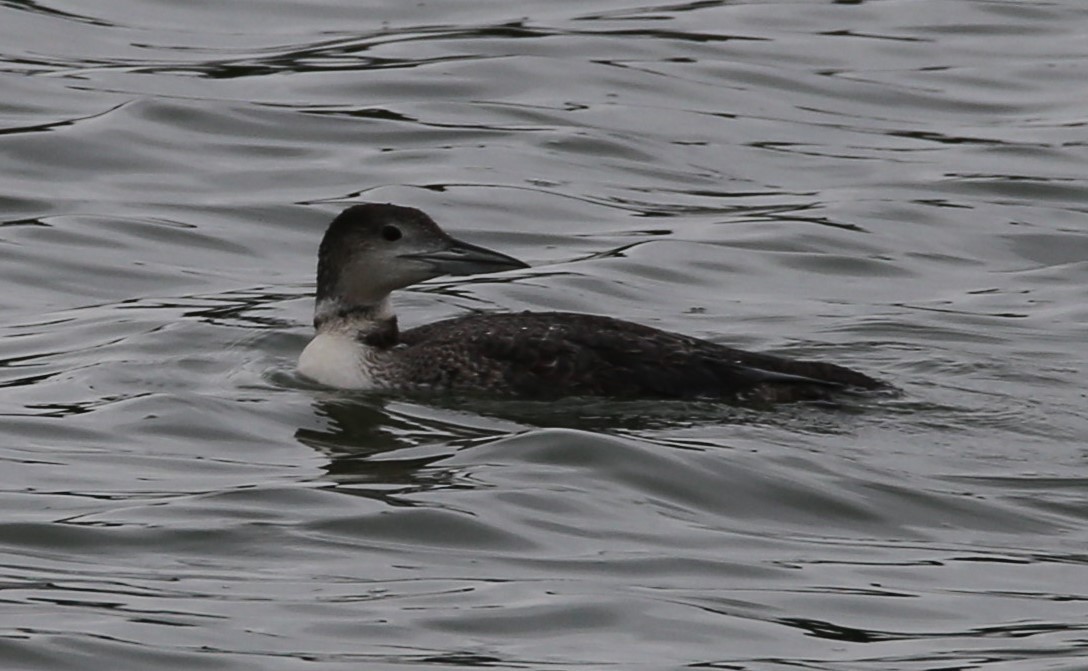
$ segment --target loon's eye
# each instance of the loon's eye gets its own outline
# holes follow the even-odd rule
[[[392,242],[401,239],[402,235],[402,231],[396,225],[386,225],[381,230],[381,235],[384,240]]]

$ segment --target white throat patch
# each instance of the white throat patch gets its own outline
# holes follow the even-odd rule
[[[299,373],[317,382],[328,386],[349,389],[373,389],[376,385],[372,370],[371,350],[360,343],[350,334],[345,332],[318,333],[301,353],[297,368]]]

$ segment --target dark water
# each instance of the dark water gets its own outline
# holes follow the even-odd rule
[[[11,0],[0,3],[0,386],[0,669],[844,669],[1088,669],[1088,300],[1088,4],[1078,1],[701,2],[656,6],[617,1],[372,3]],[[295,378],[292,364],[308,338],[315,247],[326,220],[349,200],[393,201],[422,208],[459,235],[532,261],[531,271],[423,285],[398,297],[402,323],[418,323],[470,310],[564,309],[605,313],[742,346],[834,360],[895,381],[901,398],[860,400],[836,410],[798,406],[769,411],[686,403],[528,403],[376,397],[316,390]]]

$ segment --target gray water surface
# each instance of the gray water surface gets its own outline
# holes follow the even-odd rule
[[[1078,1],[903,0],[839,2],[695,2],[645,7],[620,0],[432,3],[95,1],[0,2],[0,413],[0,667],[7,669],[815,669],[1088,669],[1088,177],[1088,6]],[[752,349],[835,361],[895,382],[901,396],[763,410],[706,403],[530,402],[353,394],[315,388],[292,371],[309,335],[316,247],[326,222],[347,203],[373,200],[421,207],[458,236],[532,262],[525,272],[434,281],[398,294],[397,309],[406,326],[471,311],[568,310],[603,313]]]

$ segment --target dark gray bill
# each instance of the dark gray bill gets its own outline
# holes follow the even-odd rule
[[[444,249],[431,252],[408,254],[404,257],[427,261],[433,265],[436,272],[448,275],[465,275],[497,272],[530,267],[526,263],[507,255],[451,238],[448,242],[449,246]]]

